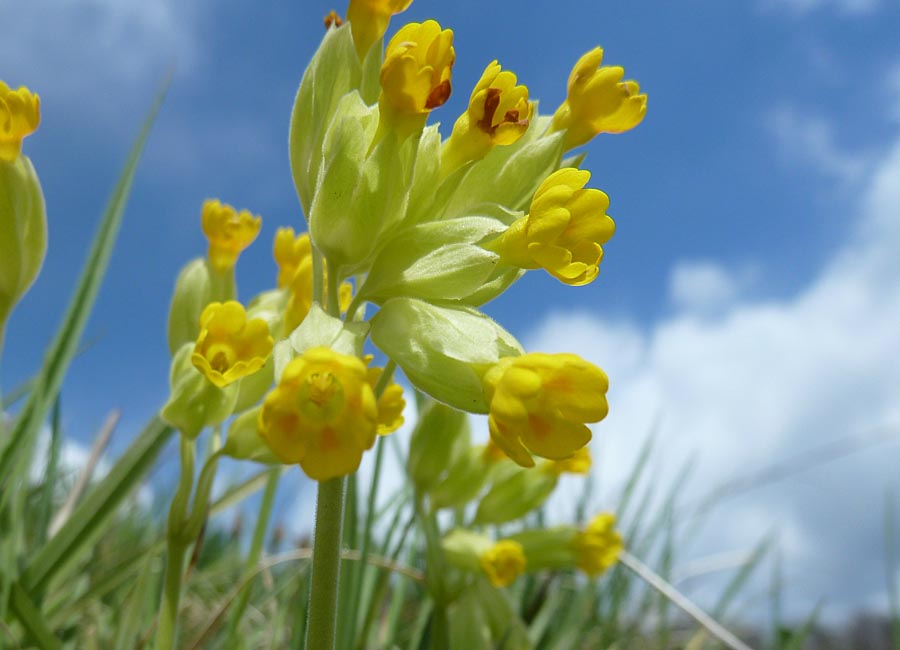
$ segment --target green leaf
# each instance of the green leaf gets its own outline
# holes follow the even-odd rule
[[[10,609],[39,648],[43,650],[54,650],[62,648],[62,644],[49,629],[40,612],[23,588],[17,583],[13,585],[10,597]]]

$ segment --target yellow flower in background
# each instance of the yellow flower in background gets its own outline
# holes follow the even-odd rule
[[[204,202],[201,215],[202,229],[209,242],[208,257],[213,268],[219,272],[229,271],[234,267],[241,252],[255,240],[261,228],[261,217],[252,215],[248,210],[237,211],[234,207],[213,199]]]
[[[236,301],[210,303],[203,311],[200,320],[200,333],[191,356],[192,364],[216,386],[222,388],[261,369],[272,352],[274,343],[265,320],[259,319],[248,319],[244,307]]]
[[[540,185],[533,198],[529,214],[515,221],[504,234],[487,246],[498,253],[506,264],[528,269],[543,268],[563,283],[578,286],[590,283],[597,277],[603,254],[602,246],[614,235],[615,223],[606,213],[609,205],[608,195],[599,190],[584,187],[590,178],[589,171],[572,168],[563,168],[553,173]]]
[[[403,413],[406,405],[402,387],[391,380],[377,401],[378,415],[378,435],[386,435],[398,429],[404,422]],[[384,369],[380,367],[368,367],[368,380],[374,391],[374,389]],[[364,360],[367,364],[371,362],[373,356],[367,355]]]
[[[588,474],[592,465],[592,458],[588,447],[583,447],[575,452],[572,456],[562,460],[555,460],[551,461],[546,464],[547,469],[556,475],[560,475],[566,473],[584,475]]]
[[[555,460],[565,460],[590,441],[592,431],[584,424],[601,421],[609,411],[605,394],[608,388],[608,379],[601,369],[573,354],[530,353],[520,356],[503,358],[484,374],[483,383],[486,401],[489,405],[489,427],[492,440],[515,462],[526,467],[535,466],[531,454]]]
[[[24,86],[14,90],[0,79],[0,161],[13,162],[17,159],[21,152],[22,139],[37,130],[40,121],[40,97]]]
[[[514,540],[499,540],[480,556],[479,563],[493,586],[499,588],[508,586],[520,575],[525,571],[526,559],[522,545]]]
[[[428,20],[422,23],[411,23],[404,26],[396,33],[387,46],[380,74],[382,90],[379,100],[382,124],[392,126],[403,136],[423,128],[429,112],[445,103],[451,95],[451,73],[455,58],[452,29],[443,30],[435,20]]]
[[[632,80],[622,81],[624,70],[617,66],[600,66],[604,51],[599,46],[583,55],[575,65],[569,77],[567,98],[554,114],[550,131],[566,131],[565,146],[567,150],[583,145],[600,133],[619,133],[632,129],[644,119],[647,106],[647,95],[640,93],[639,83]]]
[[[624,548],[624,544],[621,536],[615,529],[615,515],[611,513],[601,513],[592,519],[583,531],[579,532],[572,541],[572,546],[577,558],[577,566],[589,576],[595,576],[600,575],[615,564]]]
[[[533,105],[529,100],[529,92],[526,86],[517,84],[517,76],[510,71],[504,70],[496,60],[489,64],[472,92],[467,110],[457,119],[450,137],[444,144],[441,154],[441,170],[445,175],[467,162],[482,159],[495,145],[507,145],[515,143],[527,130],[533,113]]]
[[[360,59],[364,58],[371,46],[383,36],[388,27],[391,17],[404,11],[408,8],[413,0],[350,0],[347,15],[350,24],[355,46]]]
[[[289,464],[299,463],[305,473],[314,480],[323,481],[352,473],[358,468],[363,452],[374,445],[378,426],[378,408],[365,363],[357,357],[342,354],[323,347],[309,349],[286,366],[279,383],[266,397],[260,412],[258,425],[261,436],[282,462]]]

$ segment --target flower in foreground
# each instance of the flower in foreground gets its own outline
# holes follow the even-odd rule
[[[489,549],[482,553],[479,559],[479,563],[493,586],[500,588],[508,586],[520,575],[526,570],[526,559],[522,545],[512,540],[500,540],[493,544]]]
[[[357,357],[339,353],[322,346],[306,351],[287,365],[277,386],[265,397],[258,424],[260,434],[280,460],[287,464],[299,463],[305,473],[314,480],[322,481],[356,472],[364,452],[374,444],[378,427],[378,408],[365,363]]]
[[[600,66],[604,51],[599,46],[583,55],[575,65],[569,77],[567,98],[554,114],[551,131],[565,131],[565,149],[569,150],[584,144],[600,133],[619,133],[632,129],[643,120],[647,105],[647,94],[641,94],[639,84],[633,80],[622,81],[624,70],[617,66]]]
[[[0,79],[0,161],[13,162],[17,159],[21,151],[22,139],[37,130],[40,120],[40,97],[24,86],[14,90]]]
[[[526,86],[517,84],[517,76],[509,70],[503,70],[496,60],[489,64],[472,92],[467,110],[456,120],[450,137],[444,144],[441,155],[441,169],[444,176],[467,162],[482,159],[495,145],[507,145],[515,143],[527,130],[533,113],[533,105],[529,100],[529,92]]]
[[[624,548],[622,537],[615,529],[615,515],[611,513],[601,513],[593,518],[584,529],[575,536],[572,542],[572,546],[577,558],[577,567],[590,576],[598,576],[615,564]]]
[[[200,333],[191,356],[192,364],[216,386],[222,388],[261,369],[272,352],[274,343],[265,320],[248,318],[243,306],[234,300],[223,303],[213,302],[204,309],[200,319]]]
[[[573,168],[563,168],[553,173],[541,183],[533,198],[529,214],[516,220],[500,237],[486,246],[498,253],[505,264],[528,269],[543,268],[563,283],[574,286],[586,285],[597,277],[603,254],[602,246],[614,235],[615,223],[606,213],[609,205],[609,197],[602,191],[584,187],[590,179],[590,172]]]
[[[585,424],[601,421],[609,411],[605,394],[608,387],[607,377],[601,369],[573,354],[530,353],[520,356],[503,358],[486,372],[483,378],[485,397],[489,405],[489,427],[492,440],[515,462],[526,467],[535,466],[531,454],[555,460],[565,460],[590,441],[592,432]]]
[[[202,210],[201,221],[202,229],[209,242],[208,256],[211,266],[220,273],[231,270],[235,265],[241,252],[255,240],[261,228],[261,217],[252,215],[248,210],[237,211],[234,207],[212,199],[204,202]]]
[[[452,29],[443,30],[435,20],[428,20],[422,23],[411,23],[404,26],[396,33],[387,46],[380,74],[382,90],[379,100],[382,126],[392,125],[401,137],[422,129],[430,111],[442,105],[449,99],[451,92],[451,73],[455,58]]]

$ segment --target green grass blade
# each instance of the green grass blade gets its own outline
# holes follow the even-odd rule
[[[44,363],[20,417],[0,457],[0,499],[5,498],[6,486],[13,485],[21,472],[27,470],[27,463],[21,462],[20,456],[28,446],[27,442],[35,436],[60,389],[63,378],[75,353],[96,299],[100,285],[107,269],[133,182],[139,159],[170,82],[166,79],[133,146],[120,178],[109,201],[62,324],[45,356]],[[16,475],[11,474],[16,467]]]
[[[57,484],[59,459],[62,436],[61,427],[61,402],[58,396],[54,404],[51,422],[51,434],[48,457],[42,485],[40,489],[40,500],[38,506],[38,521],[37,532],[39,545],[43,545],[46,541],[53,507],[54,493]]]
[[[41,650],[56,650],[62,648],[62,644],[52,633],[34,603],[20,585],[14,584],[11,591],[10,600],[10,608],[29,635]]]
[[[83,547],[87,545],[102,528],[103,523],[110,517],[125,498],[130,495],[149,470],[174,431],[156,416],[139,435],[106,477],[91,490],[56,535],[32,557],[21,577],[22,584],[30,593],[41,592],[46,586],[48,581],[64,566],[76,558]]]

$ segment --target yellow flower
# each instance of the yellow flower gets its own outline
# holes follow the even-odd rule
[[[517,85],[517,77],[513,72],[503,70],[496,60],[488,65],[472,93],[467,111],[457,119],[450,137],[445,143],[442,150],[441,169],[445,175],[467,162],[482,159],[494,145],[507,145],[515,143],[527,130],[533,111],[533,105],[529,100],[529,91],[525,85]]]
[[[401,28],[388,43],[380,75],[382,89],[379,101],[382,123],[380,130],[386,125],[394,126],[402,137],[424,127],[425,121],[429,112],[445,103],[451,94],[451,72],[455,59],[452,30],[443,30],[436,21],[428,20],[423,23],[410,23]]]
[[[492,545],[488,550],[481,554],[479,561],[481,567],[494,587],[500,588],[508,586],[520,575],[525,572],[526,560],[522,545],[512,540],[500,540]]]
[[[209,241],[208,257],[213,268],[221,273],[233,268],[241,252],[255,240],[261,228],[261,217],[252,215],[248,210],[236,211],[234,207],[213,199],[204,201],[201,218],[203,231]]]
[[[647,105],[647,95],[640,93],[639,84],[633,80],[622,81],[624,70],[617,66],[600,66],[603,55],[602,48],[597,47],[583,55],[575,65],[569,78],[567,98],[554,114],[550,131],[566,131],[565,146],[567,150],[583,145],[600,133],[619,133],[632,129],[643,120]]]
[[[290,291],[285,312],[285,332],[290,333],[304,320],[312,305],[313,299],[313,269],[311,240],[307,232],[297,236],[292,228],[287,227],[277,230],[274,242],[274,257],[279,268],[277,283],[279,288],[286,288]],[[352,300],[352,285],[344,281],[339,288],[339,306],[342,313],[346,311]]]
[[[222,388],[261,369],[272,352],[274,342],[265,321],[261,319],[248,319],[244,307],[235,300],[223,303],[215,302],[208,304],[200,316],[200,332],[191,357],[192,364],[216,386]]]
[[[378,408],[365,363],[359,358],[342,354],[323,347],[309,349],[286,366],[278,386],[265,397],[258,423],[260,434],[281,461],[288,464],[299,463],[306,474],[314,480],[322,481],[352,473],[358,468],[363,452],[374,445],[378,426]]]
[[[506,232],[487,246],[498,253],[506,264],[528,269],[543,268],[563,283],[578,286],[590,283],[597,277],[603,254],[602,246],[611,238],[615,230],[615,223],[606,213],[609,203],[608,196],[600,190],[583,188],[590,178],[589,171],[570,168],[563,168],[553,173],[540,185],[533,198],[529,215],[514,221]]]
[[[35,131],[38,127],[40,120],[40,99],[38,95],[31,92],[24,86],[14,90],[0,79],[0,160],[7,162],[14,162],[18,157],[21,151],[22,139]]]
[[[391,17],[406,10],[413,0],[350,0],[347,15],[350,22],[355,46],[360,59],[364,58],[371,46],[383,36],[388,27]]]
[[[624,548],[622,537],[615,529],[615,516],[611,513],[601,513],[592,519],[585,529],[577,534],[572,541],[572,547],[576,554],[576,565],[589,576],[595,576],[600,575],[615,564]]]
[[[404,422],[403,412],[405,408],[405,401],[402,388],[392,380],[391,380],[377,401],[378,415],[378,435],[386,435],[398,429]],[[380,367],[369,367],[367,378],[370,385],[374,389],[384,369]],[[373,356],[367,355],[364,359],[367,364],[371,362]]]
[[[605,395],[608,387],[607,377],[601,369],[573,354],[531,353],[516,357],[505,357],[487,371],[483,378],[485,397],[489,405],[489,426],[491,438],[512,460],[525,467],[535,466],[531,454],[555,460],[565,460],[590,441],[591,433],[585,423],[599,422],[607,415],[608,407]]]
[[[592,463],[590,452],[588,447],[582,447],[576,451],[573,455],[565,459],[550,461],[547,465],[548,470],[557,475],[565,473],[585,475],[589,473]]]

